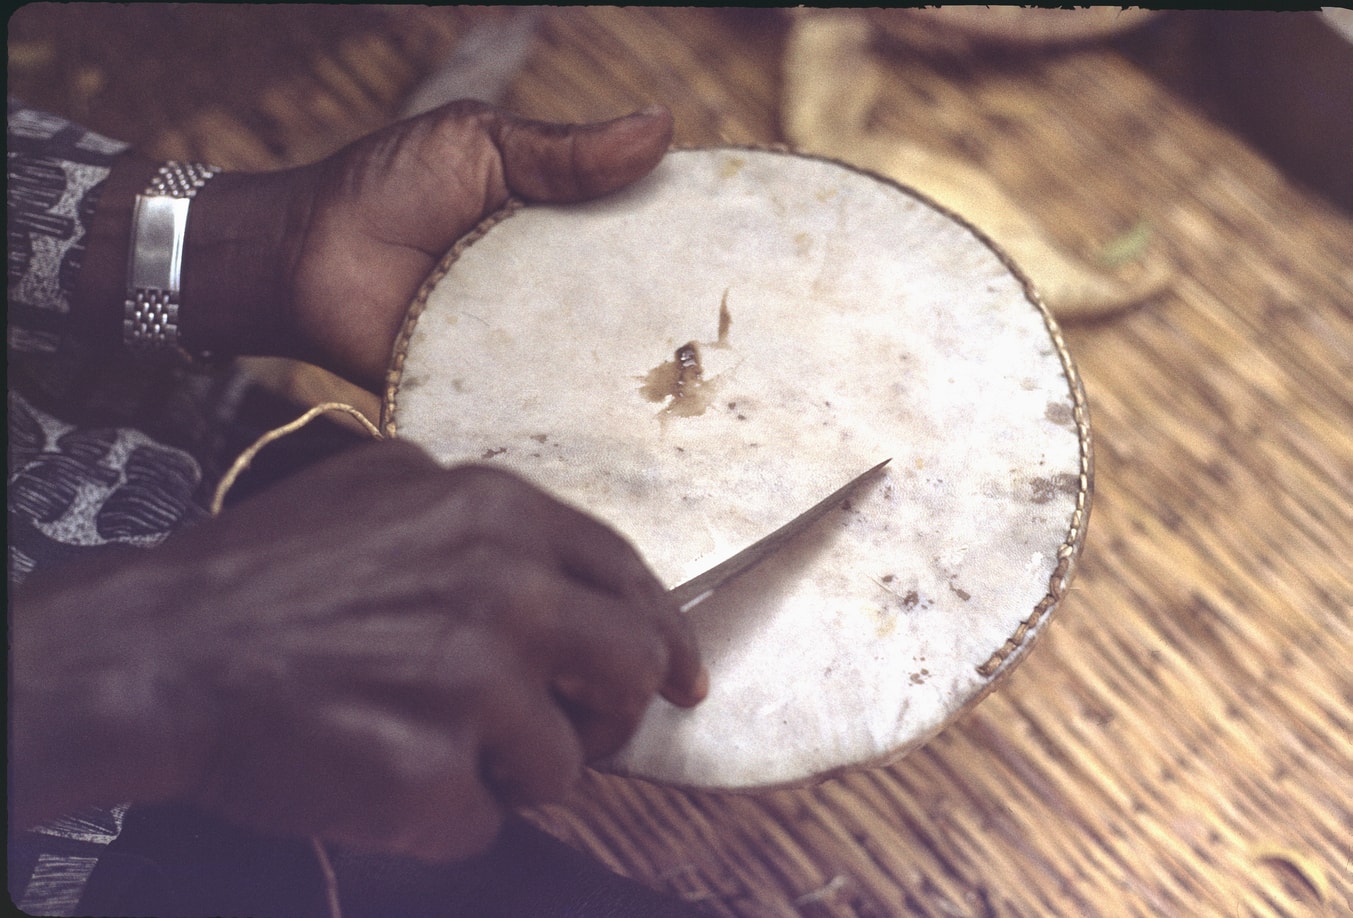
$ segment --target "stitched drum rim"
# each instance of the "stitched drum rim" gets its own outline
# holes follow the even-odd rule
[[[752,145],[680,146],[673,150],[704,152],[753,152],[777,154],[828,163],[872,179],[904,193],[963,227],[988,248],[1020,283],[1027,301],[1038,311],[1058,355],[1073,404],[1073,417],[1079,444],[1078,484],[1073,513],[1043,598],[976,671],[986,682],[947,722],[972,707],[993,690],[1031,648],[1069,589],[1085,540],[1093,495],[1094,467],[1090,412],[1082,381],[1059,326],[1026,273],[990,237],[967,220],[911,186],[833,157],[800,152],[782,145]],[[381,405],[380,430],[387,439],[398,436],[397,413],[398,393],[410,342],[433,289],[448,273],[464,251],[500,223],[529,205],[514,198],[455,244],[421,286],[409,308],[394,344]]]

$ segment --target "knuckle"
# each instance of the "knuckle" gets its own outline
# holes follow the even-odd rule
[[[401,462],[421,468],[436,468],[436,463],[425,449],[410,441],[396,438],[391,438],[358,447],[369,455],[380,455],[384,462]]]
[[[479,463],[464,463],[448,470],[448,475],[459,483],[470,486],[476,493],[485,493],[496,492],[511,493],[524,488],[529,487],[526,482],[514,473],[495,466]]]
[[[508,471],[487,466],[471,464],[457,467],[447,471],[451,494],[448,509],[459,517],[467,528],[493,532],[503,532],[506,524],[518,526],[534,512],[538,512],[539,492],[523,479]]]
[[[503,545],[490,535],[482,532],[467,533],[456,547],[446,569],[456,586],[467,595],[479,598],[480,594],[497,593],[512,582],[514,570],[520,563],[506,551]]]
[[[518,639],[539,635],[542,639],[557,632],[556,622],[561,613],[553,601],[549,574],[538,565],[510,555],[492,544],[479,543],[463,551],[457,562],[457,581],[451,591],[451,601],[460,615]]]

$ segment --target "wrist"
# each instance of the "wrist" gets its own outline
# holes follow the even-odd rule
[[[166,696],[154,613],[147,610],[152,597],[170,592],[165,579],[180,576],[133,553],[117,551],[76,573],[26,585],[11,607],[10,684],[10,807],[14,823],[32,825],[82,805],[171,800],[195,783],[202,764],[191,759],[193,725],[180,723],[182,714]]]
[[[292,277],[308,210],[303,189],[304,170],[266,173],[221,173],[198,192],[192,204],[185,242],[179,339],[190,352],[205,351],[224,354],[303,357],[292,310]]]
[[[308,215],[305,170],[267,173],[220,173],[206,183],[191,200],[185,234],[180,286],[179,343],[191,353],[306,357],[297,334],[291,308],[291,277]],[[87,233],[85,250],[72,301],[71,328],[75,336],[109,349],[122,346],[122,324],[128,289],[128,263],[135,199],[146,190],[161,164],[134,152],[119,157],[106,179]]]

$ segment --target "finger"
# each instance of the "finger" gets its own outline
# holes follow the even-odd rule
[[[485,699],[487,703],[480,721],[482,731],[480,770],[482,782],[504,807],[540,804],[562,800],[580,775],[584,760],[584,751],[579,738],[568,718],[539,679],[524,673],[514,678],[504,678]]]
[[[492,123],[491,136],[501,154],[506,184],[513,193],[528,200],[563,204],[595,198],[626,186],[648,174],[662,158],[672,141],[673,117],[665,108],[651,107],[611,121],[586,125],[556,125],[504,115]]]
[[[363,694],[427,718],[468,721],[493,755],[485,759],[485,777],[513,803],[525,798],[557,798],[573,779],[577,757],[588,761],[614,751],[628,738],[667,674],[668,651],[653,611],[587,585],[560,572],[548,556],[526,556],[482,546],[446,560],[444,572],[457,586],[449,596],[451,617],[463,622],[402,666],[395,662],[360,678]],[[538,748],[516,746],[510,735],[524,737],[539,734]],[[535,687],[535,696],[523,695],[522,684]]]
[[[466,464],[445,471],[455,498],[445,504],[447,515],[455,519],[456,527],[477,541],[490,542],[519,557],[553,562],[562,573],[586,585],[646,608],[655,608],[667,592],[631,544],[610,527],[595,518],[560,501],[516,475],[496,467]]]
[[[562,571],[578,581],[655,613],[665,603],[667,590],[632,544],[615,530],[588,514],[563,504],[556,504],[552,513],[542,518],[542,534]]]
[[[581,748],[585,762],[592,763],[607,759],[624,747],[636,730],[642,716],[641,712],[632,716],[617,716],[612,712],[600,712],[573,700],[562,691],[556,691],[556,704],[569,722]]]
[[[634,605],[637,613],[651,617],[666,646],[668,665],[660,692],[668,701],[682,707],[693,707],[708,695],[709,675],[702,662],[692,626],[672,601],[668,593],[633,547],[617,533],[583,514],[563,507],[549,536],[565,571],[583,582],[605,590]]]
[[[659,618],[658,623],[668,650],[668,666],[666,676],[659,691],[663,698],[675,705],[687,708],[694,707],[708,696],[710,681],[709,673],[702,661],[691,623],[674,605],[670,604]]]
[[[503,809],[479,778],[474,732],[450,727],[445,722],[418,719],[382,703],[356,700],[332,704],[324,717],[325,729],[307,742],[315,746],[305,754],[325,766],[310,775],[322,774],[325,779],[300,785],[262,821],[284,831],[295,831],[297,826],[311,825],[322,838],[356,847],[439,861],[459,859],[482,851],[495,840],[503,819]],[[291,812],[298,804],[306,809],[304,815]],[[260,767],[277,769],[276,761]]]
[[[588,762],[614,753],[629,739],[668,674],[669,654],[664,636],[653,617],[620,600],[566,580],[556,580],[552,587],[556,606],[568,611],[556,621],[555,633],[535,635],[549,657],[545,664],[553,674],[551,683],[560,704],[576,730]]]
[[[445,760],[445,768],[427,774],[421,783],[407,785],[407,792],[394,802],[393,810],[401,815],[397,831],[383,840],[383,846],[388,850],[423,860],[448,862],[481,853],[493,844],[501,828],[505,814],[504,805],[483,781],[478,765],[476,744],[468,737],[461,737]],[[436,732],[445,729],[439,725],[428,725],[427,729]]]
[[[708,695],[709,675],[702,661],[692,626],[627,542],[607,530],[586,535],[580,527],[571,541],[557,545],[566,573],[588,586],[605,590],[627,607],[630,620],[646,622],[663,644],[665,664],[658,690],[667,701],[682,707],[694,707]]]
[[[651,619],[667,650],[667,669],[661,684],[661,694],[671,703],[684,707],[693,707],[708,695],[709,675],[702,662],[690,622],[676,607],[665,589],[630,543],[613,530],[585,514],[557,503],[548,520],[546,535],[565,572],[584,583],[610,593],[633,607],[633,614]]]

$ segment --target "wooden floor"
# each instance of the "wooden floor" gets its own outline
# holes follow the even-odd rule
[[[571,803],[534,812],[536,822],[622,871],[730,916],[1040,915],[1353,915],[1353,219],[1292,181],[1226,128],[1153,57],[1150,36],[1044,54],[1008,52],[962,59],[934,51],[889,53],[890,105],[881,115],[945,156],[982,169],[1064,249],[1091,261],[1134,228],[1148,227],[1150,254],[1173,269],[1166,292],[1125,315],[1065,328],[1090,398],[1097,458],[1095,503],[1078,578],[1039,646],[996,692],[926,747],[896,764],[803,789],[746,797],[684,792],[591,775]],[[490,8],[54,6],[25,7],[10,23],[9,91],[163,156],[192,156],[235,168],[264,169],[308,161],[393,118],[416,83],[474,24],[506,13]],[[562,8],[542,10],[535,49],[506,90],[506,104],[528,115],[564,119],[608,118],[656,100],[676,112],[679,143],[782,142],[780,64],[794,18],[773,10]]]

